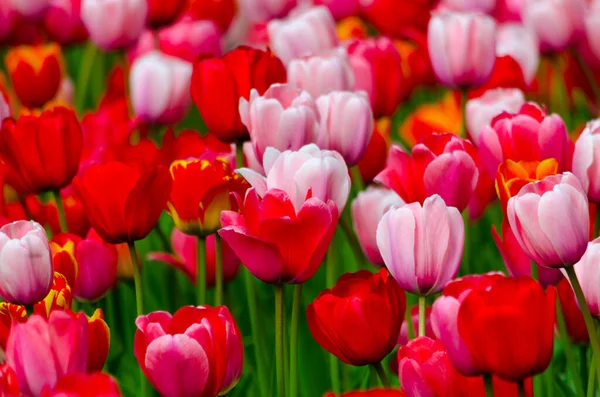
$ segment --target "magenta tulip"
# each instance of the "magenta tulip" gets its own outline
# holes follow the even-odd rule
[[[357,15],[359,11],[361,5],[361,1],[357,0],[314,0],[314,4],[319,5],[323,5],[327,7],[330,11],[333,17],[338,20],[351,16]]]
[[[600,237],[595,240],[588,243],[586,252],[580,260],[574,267],[577,278],[580,282],[581,286],[586,302],[593,317],[600,318],[600,266],[598,266],[600,262]]]
[[[20,14],[28,19],[35,20],[43,16],[49,6],[50,0],[10,0],[6,2],[13,5],[11,6]]]
[[[245,19],[254,23],[267,22],[275,18],[283,18],[294,8],[298,5],[298,0],[238,0],[239,10]]]
[[[496,0],[442,0],[439,4],[439,8],[448,9],[453,11],[464,12],[474,12],[478,11],[484,13],[489,13],[495,9],[496,5]]]
[[[588,123],[576,142],[572,166],[573,174],[578,178],[587,194],[589,200],[595,203],[600,203],[600,119],[596,119]]]
[[[216,57],[220,57],[223,51],[221,40],[222,35],[216,23],[210,20],[199,20],[183,19],[158,31],[158,42],[160,50],[165,54],[177,57],[189,62],[193,62],[198,55],[205,54],[210,54]]]

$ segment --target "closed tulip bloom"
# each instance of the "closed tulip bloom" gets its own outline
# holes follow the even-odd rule
[[[512,230],[518,242],[530,258],[539,265],[554,268],[560,268],[573,265],[579,261],[586,250],[589,236],[589,225],[588,200],[577,178],[571,173],[550,176],[538,182],[528,184],[519,191],[518,195],[511,198],[508,203],[507,216]],[[555,208],[562,208],[558,213]]]
[[[221,42],[222,35],[217,25],[212,20],[202,20],[198,21],[189,19],[183,19],[160,30],[157,35],[160,50],[165,54],[177,57],[189,62],[193,62],[200,54],[209,54],[216,57],[221,56],[223,50]]]
[[[367,190],[359,193],[352,203],[352,213],[353,227],[364,254],[371,263],[379,266],[383,266],[384,262],[377,246],[376,235],[379,222],[385,213],[391,208],[396,207],[400,207],[405,204],[398,194],[393,191],[386,188],[370,186]]]
[[[44,21],[44,26],[46,31],[52,39],[64,45],[76,43],[85,40],[89,36],[80,16],[80,12],[82,0],[51,0],[48,8],[45,14]]]
[[[499,89],[488,90],[480,97],[468,100],[466,106],[466,117],[467,129],[472,140],[477,147],[479,144],[479,137],[482,130],[485,126],[490,126],[494,118],[504,112],[514,113],[518,112],[521,107],[525,102],[525,98],[523,93],[519,88],[507,89],[497,88]]]
[[[333,91],[352,91],[354,88],[354,74],[349,62],[347,54],[345,50],[341,48],[337,48],[329,53],[291,60],[287,67],[288,84],[292,86],[306,91],[315,98],[329,93]]]
[[[23,305],[31,305],[43,299],[48,293],[52,284],[53,270],[50,250],[45,231],[42,226],[32,221],[17,221],[0,228],[0,297],[6,301]]]
[[[566,127],[561,117],[556,114],[547,115],[544,109],[533,103],[525,103],[517,114],[504,113],[494,119],[490,127],[486,127],[481,131],[479,146],[481,155],[485,162],[486,169],[490,175],[495,175],[500,164],[508,159],[516,161],[540,161],[550,158],[556,159],[559,164],[559,172],[569,168],[570,150],[569,140]]]
[[[82,0],[81,11],[81,18],[90,35],[91,40],[99,47],[105,50],[110,50],[126,48],[134,44],[141,34],[145,26],[148,13],[148,0]],[[108,19],[112,22],[109,24],[105,23]]]
[[[10,2],[16,11],[23,16],[29,19],[35,20],[44,14],[49,6],[50,0],[11,0]]]
[[[104,319],[104,315],[102,309],[96,309],[91,317],[87,317],[88,327],[88,338],[92,343],[88,344],[87,372],[102,371],[108,357],[110,346],[110,329]]]
[[[319,114],[317,106],[309,93],[285,84],[274,84],[261,96],[254,88],[251,92],[249,101],[241,97],[239,109],[242,123],[247,127],[258,160],[262,162],[264,153],[268,146],[280,150],[297,150],[307,144],[316,142],[319,131]]]
[[[589,343],[589,335],[587,331],[583,315],[579,307],[573,290],[567,278],[563,278],[556,286],[557,293],[562,311],[564,319],[566,330],[569,337],[573,343],[584,344]]]
[[[355,16],[359,13],[359,0],[314,0],[315,5],[323,5],[327,7],[335,19],[338,20],[348,17]]]
[[[240,0],[238,2],[240,11],[244,18],[251,22],[257,23],[262,22],[267,22],[272,19],[285,17],[288,13],[298,5],[298,0]]]
[[[200,0],[189,0],[187,11],[192,18],[196,20],[210,20],[214,21],[222,32],[226,32],[228,29],[236,13],[236,0],[214,0],[210,1]]]
[[[112,161],[101,165],[93,165],[85,172],[81,178],[77,177],[74,183],[93,228],[104,240],[112,244],[131,242],[144,238],[152,231],[166,205],[170,194],[172,182],[167,169],[161,166],[151,168],[147,168],[141,165],[130,165],[116,161]]]
[[[322,6],[317,6],[309,9],[303,12],[292,15],[286,19],[270,21],[267,26],[270,45],[274,52],[286,65],[292,60],[306,56],[317,55],[333,49],[338,46],[339,42],[336,32],[335,22],[327,8]]]
[[[377,230],[377,245],[386,266],[404,290],[420,296],[426,296],[440,292],[447,283],[455,277],[458,272],[464,246],[464,224],[459,211],[453,207],[447,207],[442,198],[436,194],[425,200],[423,205],[416,203],[408,204],[396,209],[391,209],[382,217]]]
[[[186,0],[175,0],[166,2],[161,0],[148,0],[148,26],[155,28],[172,24],[177,19],[188,3]]]
[[[7,1],[0,3],[0,41],[3,41],[12,31],[16,20],[18,15],[10,2]]]
[[[165,55],[158,51],[153,51],[139,58],[133,63],[130,74],[130,84],[132,105],[136,114],[146,121],[164,124],[176,124],[185,116],[191,102],[189,87],[192,73],[192,65],[178,58]]]
[[[350,189],[350,178],[348,174],[348,169],[343,159],[337,152],[326,150],[320,150],[314,143],[303,147],[297,151],[289,151],[282,152],[268,147],[263,157],[263,166],[266,177],[253,170],[244,168],[238,171],[256,190],[257,194],[262,197],[268,189],[278,189],[286,192],[297,212],[303,206],[307,197],[315,197],[326,203],[331,200],[335,203],[340,214],[343,210],[347,201]]]
[[[367,96],[362,92],[335,91],[318,98],[316,102],[320,116],[320,130],[318,142],[319,147],[339,152],[349,166],[356,165],[364,155],[373,132],[374,123],[372,110]]]
[[[143,372],[160,394],[165,397],[213,396],[226,394],[237,382],[241,374],[243,362],[243,347],[241,334],[227,307],[193,306],[184,306],[173,315],[159,311],[138,317],[136,321],[137,329],[134,342],[134,354]]]
[[[394,349],[404,315],[406,304],[404,292],[386,270],[383,269],[374,274],[366,270],[342,275],[333,288],[322,291],[318,296],[306,309],[308,327],[314,339],[326,350],[347,364],[358,366],[379,363]]]
[[[66,396],[73,397],[85,397],[93,393],[98,396],[107,397],[120,397],[122,396],[117,383],[109,374],[99,372],[89,374],[81,373],[74,373],[62,377],[52,389],[46,387],[42,392],[41,397],[62,397]]]
[[[592,54],[596,59],[600,59],[600,40],[598,40],[598,30],[600,18],[600,2],[594,0],[588,7],[586,12],[584,24],[585,30],[585,36],[589,49]],[[0,26],[0,37],[2,36],[1,32],[2,28]]]
[[[27,322],[14,324],[8,340],[6,352],[6,363],[15,370],[21,391],[34,397],[40,396],[44,386],[54,387],[59,379],[69,374],[86,371],[88,351],[88,334],[87,321],[84,314],[72,315],[62,311],[53,311],[47,320],[38,315],[32,315]]]
[[[493,11],[496,6],[496,0],[442,0],[438,6],[439,7],[444,9],[448,9],[453,11],[466,12],[473,12],[478,11],[484,13],[489,13]]]
[[[600,119],[596,119],[588,123],[576,142],[572,166],[573,174],[578,178],[587,194],[590,201],[596,203],[600,203]]]
[[[486,373],[496,375],[506,380],[515,382],[543,372],[552,360],[555,317],[555,290],[551,287],[545,292],[538,283],[530,278],[511,279],[505,278],[494,283],[487,290],[470,292],[462,302],[458,314],[458,331],[472,355],[474,365],[480,373]]]
[[[402,59],[398,50],[390,38],[383,36],[382,37],[357,40],[349,44],[347,48],[355,78],[355,89],[367,91],[375,117],[390,116],[394,113],[402,98],[403,91]]]
[[[2,364],[0,367],[0,394],[8,397],[15,396],[19,396],[20,394],[19,386],[17,377],[15,371],[6,364]],[[0,357],[2,357],[2,362],[4,355],[0,350]]]
[[[242,141],[249,137],[246,126],[242,123],[239,113],[239,106],[240,98],[249,99],[251,90],[255,88],[260,96],[273,84],[285,82],[286,76],[285,68],[279,59],[274,56],[269,50],[260,50],[242,46],[231,51],[220,58],[207,56],[201,57],[194,65],[191,84],[191,95],[203,118],[209,130],[219,139],[226,142]]]
[[[26,310],[24,306],[13,304],[6,302],[0,302],[0,357],[4,363],[4,352],[6,349],[8,338],[10,334],[12,325],[15,323],[22,323],[26,322],[28,318]]]
[[[537,37],[534,31],[528,27],[517,23],[506,23],[498,26],[497,36],[496,53],[498,57],[509,56],[519,63],[526,83],[531,84],[535,78],[537,73],[540,60],[539,46]]]
[[[541,52],[559,52],[578,42],[582,37],[584,33],[584,22],[587,6],[585,0],[533,0],[525,3],[521,12],[521,16],[525,25],[534,30],[538,38]],[[560,25],[560,29],[553,28]]]
[[[495,48],[496,44],[496,29],[494,20],[490,17],[482,14],[472,13],[464,13],[444,12],[439,14],[434,14],[429,23],[428,30],[428,46],[432,67],[439,81],[443,84],[450,87],[472,87],[484,84],[491,74],[496,60]]]
[[[381,118],[375,122],[374,130],[364,155],[357,165],[364,183],[368,184],[372,183],[375,177],[385,168],[387,161],[387,156],[389,149],[389,145],[388,138],[391,132],[391,121],[386,118]]]
[[[412,157],[397,145],[393,145],[390,150],[386,167],[381,173],[376,176],[375,180],[396,191],[406,203],[418,202],[423,203],[426,198],[435,194],[439,195],[448,206],[456,207],[461,211],[467,207],[477,186],[479,171],[475,159],[477,153],[472,144],[468,141],[449,133],[441,134],[434,133],[425,136],[412,150]]]
[[[598,265],[600,258],[600,238],[588,243],[586,252],[581,259],[576,263],[574,268],[578,278],[580,281],[584,296],[591,313],[595,317],[600,317],[600,294],[598,290],[598,286],[600,281],[600,273],[598,270]]]

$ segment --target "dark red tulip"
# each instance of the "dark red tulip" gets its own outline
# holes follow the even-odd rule
[[[175,21],[187,4],[187,0],[171,0],[167,1],[161,0],[148,0],[148,25],[153,28],[156,28],[169,25]]]
[[[567,333],[571,340],[575,343],[580,343],[582,344],[589,343],[589,335],[586,328],[583,316],[579,308],[572,288],[569,282],[566,278],[563,278],[557,285],[556,287],[561,306]]]

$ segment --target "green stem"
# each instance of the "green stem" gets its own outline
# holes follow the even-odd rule
[[[538,269],[537,264],[533,261],[532,260],[530,265],[531,273],[531,278],[537,281],[538,279]]]
[[[361,268],[366,268],[367,260],[362,250],[359,242],[355,234],[350,220],[348,218],[351,216],[344,216],[348,212],[344,211],[342,215],[339,219],[339,223],[344,233],[353,252],[355,258]]]
[[[356,193],[357,194],[362,191],[365,190],[364,182],[361,175],[358,165],[355,165],[350,168],[353,186]]]
[[[468,90],[465,88],[461,88],[460,92],[461,94],[461,115],[462,119],[461,124],[461,131],[460,136],[464,138],[468,138],[467,123],[466,110],[466,106],[468,99]]]
[[[236,169],[239,169],[244,167],[244,161],[243,146],[243,142],[236,142]]]
[[[595,394],[595,390],[596,376],[594,376],[594,372],[596,371],[596,364],[595,360],[592,360],[589,371],[587,389],[587,397],[593,397]]]
[[[524,380],[520,380],[517,382],[518,388],[518,396],[521,397],[525,397],[525,389]]]
[[[73,297],[71,307],[71,311],[74,313],[78,313],[80,308],[79,305],[79,301]]]
[[[134,281],[136,301],[137,315],[138,317],[144,315],[143,304],[143,292],[141,274],[138,258],[137,252],[134,242],[128,242],[128,245],[132,262]],[[140,392],[142,397],[146,397],[148,394],[148,386],[143,372],[140,367]]]
[[[600,106],[600,90],[597,84],[592,71],[585,60],[577,50],[573,49],[572,53],[576,61],[581,69],[593,92],[596,106]]]
[[[425,336],[426,332],[426,298],[423,296],[419,296],[418,299],[418,309],[419,313],[418,330],[418,336],[421,337],[421,336]]]
[[[567,332],[564,317],[563,311],[561,306],[560,299],[556,299],[556,306],[558,329],[559,327],[560,340],[563,346],[568,367],[574,379],[575,388],[578,396],[582,396],[584,395],[582,382],[579,375],[574,351]]]
[[[592,348],[593,356],[593,361],[595,364],[595,368],[598,379],[600,382],[600,366],[598,360],[600,360],[600,346],[591,314],[579,282],[578,280],[573,266],[567,266],[565,269],[574,291],[580,308],[583,315],[590,340],[590,344]]]
[[[383,386],[388,389],[391,388],[391,385],[388,377],[380,361],[379,363],[373,364],[373,368],[374,368],[377,374],[380,379]]]
[[[297,284],[294,288],[294,294],[292,310],[291,327],[290,350],[290,397],[298,397],[298,361],[299,339],[299,323],[302,299],[302,284]]]
[[[223,299],[223,272],[222,249],[222,244],[220,236],[216,232],[215,237],[215,306],[219,306],[222,305]]]
[[[485,389],[485,393],[486,397],[493,397],[494,395],[493,387],[493,383],[491,374],[484,374],[483,377]]]
[[[464,231],[464,246],[461,266],[462,274],[465,275],[469,275],[471,272],[470,266],[471,258],[471,223],[468,214],[468,210],[463,211]]]
[[[95,57],[97,56],[98,50],[94,43],[90,40],[87,45],[81,62],[77,80],[75,87],[76,87],[74,107],[80,115],[83,113],[88,86]]]
[[[66,233],[68,232],[68,226],[65,211],[64,204],[59,190],[53,190],[52,192],[54,196],[56,203],[59,221],[61,232]]]
[[[332,389],[336,395],[341,392],[340,379],[340,369],[339,362],[336,356],[330,353],[330,374]],[[326,287],[331,288],[335,283],[335,258],[333,252],[333,248],[330,248],[326,256]]]
[[[283,286],[280,284],[274,284],[275,300],[275,332],[276,338],[275,342],[276,346],[276,369],[277,391],[277,397],[285,397],[285,369],[283,345],[284,341],[284,321],[283,298]]]
[[[196,305],[202,305],[206,304],[206,237],[198,237],[197,244],[197,268],[196,291]]]
[[[595,223],[594,226],[594,238],[599,237],[600,237],[600,205],[596,205]]]
[[[415,332],[413,324],[412,316],[411,312],[408,308],[405,312],[405,321],[407,325],[407,340],[409,341],[415,338]]]

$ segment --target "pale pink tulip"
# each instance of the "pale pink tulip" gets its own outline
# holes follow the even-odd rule
[[[372,135],[374,123],[373,116],[368,96],[363,92],[336,91],[320,97],[316,101],[320,117],[320,130],[318,142],[320,148],[338,151],[349,166],[356,165],[364,155]]]
[[[168,55],[175,56],[185,60],[192,63],[196,57],[202,54],[209,54],[217,57],[222,54],[221,32],[216,24],[210,20],[199,20],[183,19],[170,26],[160,29],[157,36],[160,50]]]
[[[591,52],[596,63],[598,63],[600,59],[600,1],[596,0],[587,8],[584,24],[587,47],[589,52]],[[2,36],[0,32],[0,37]]]
[[[392,190],[386,188],[370,186],[366,191],[360,192],[352,203],[352,217],[354,230],[357,236],[362,249],[368,260],[375,265],[383,266],[384,262],[378,249],[376,237],[378,224],[385,213],[391,208],[400,207],[405,204],[398,194]]]
[[[496,55],[500,57],[508,55],[518,62],[521,67],[526,84],[531,84],[535,78],[537,73],[540,60],[539,46],[537,37],[534,31],[524,25],[517,23],[507,23],[498,26],[497,34]]]
[[[438,7],[454,11],[463,12],[476,12],[489,13],[493,11],[496,5],[496,0],[443,0],[439,3]]]
[[[494,20],[485,14],[471,13],[441,12],[431,18],[428,28],[428,46],[432,67],[439,81],[443,84],[450,87],[471,87],[480,85],[486,82],[492,72],[496,58],[495,50],[496,44],[496,28]]]
[[[422,206],[418,203],[411,203],[396,209],[391,209],[382,217],[377,230],[377,244],[385,264],[392,275],[398,282],[400,286],[408,292],[421,296],[426,296],[440,292],[446,284],[454,278],[458,272],[464,246],[464,224],[460,213],[456,208],[447,206],[439,195],[433,195],[425,200]]]
[[[0,229],[0,297],[9,302],[24,305],[34,304],[46,297],[51,288],[53,276],[53,267],[49,245],[44,228],[36,222],[30,221],[19,221],[5,225]]]
[[[298,5],[298,0],[238,0],[239,8],[240,13],[249,21],[254,22],[267,22],[275,18],[284,18],[292,9]]]
[[[597,239],[588,243],[586,252],[585,253],[578,263],[575,264],[574,269],[581,286],[585,299],[585,300],[593,317],[600,317],[600,266],[598,266],[600,262],[600,238]]]
[[[574,175],[578,178],[587,194],[589,200],[595,203],[600,203],[600,119],[596,119],[588,123],[576,142],[573,158],[572,169]]]
[[[190,89],[190,81],[193,68],[191,64],[178,58],[165,55],[157,51],[153,51],[137,59],[131,68],[130,77],[131,98],[134,112],[145,121],[166,124],[174,124],[180,121],[185,115],[191,102]]]
[[[479,137],[481,132],[484,127],[489,126],[494,118],[503,112],[516,113],[526,101],[523,92],[519,89],[505,89],[499,88],[486,91],[483,96],[469,100],[466,105],[466,122],[469,135],[476,146],[479,146]]]
[[[539,265],[554,268],[560,268],[573,265],[581,259],[587,247],[589,232],[589,218],[587,197],[577,177],[570,173],[566,173],[547,177],[539,182],[530,183],[521,189],[518,194],[509,200],[507,208],[507,216],[512,230],[519,244],[531,259]]]
[[[239,110],[242,123],[248,128],[250,138],[258,160],[262,161],[265,150],[270,147],[280,150],[297,150],[306,144],[316,142],[319,131],[319,116],[316,104],[309,93],[285,84],[273,84],[261,97],[254,88],[251,92],[249,101],[244,98],[240,98],[239,105]]]
[[[289,85],[306,91],[316,98],[334,91],[350,91],[354,89],[354,74],[350,65],[347,53],[343,48],[338,48],[326,54],[318,56],[314,56],[292,60],[287,67],[287,81]]]

